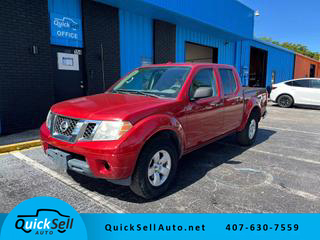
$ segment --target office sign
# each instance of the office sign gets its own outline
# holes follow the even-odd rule
[[[51,36],[51,44],[58,45],[74,47],[83,47],[82,27],[82,23],[80,18],[77,18],[54,13],[50,14]]]

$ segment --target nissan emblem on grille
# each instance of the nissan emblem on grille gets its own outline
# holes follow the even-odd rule
[[[60,127],[61,132],[63,132],[63,133],[67,131],[69,127],[69,122],[66,120],[65,120],[61,122]]]
[[[61,116],[57,116],[54,122],[54,130],[57,135],[58,135],[57,138],[59,138],[59,135],[62,135],[66,137],[72,137],[72,134],[75,128],[79,121],[80,120],[70,118],[68,117]],[[69,138],[68,140],[70,140]]]

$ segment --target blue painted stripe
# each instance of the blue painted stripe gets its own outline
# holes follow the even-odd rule
[[[231,0],[196,0],[198,1],[192,0],[141,0],[141,2],[145,2],[162,8],[180,15],[185,16],[194,20],[200,23],[206,24],[226,32],[232,33],[239,36],[246,38],[253,38],[254,11],[253,10],[237,1]]]
[[[120,9],[119,13],[120,23],[120,44],[121,72],[121,76],[122,76],[136,68],[141,66],[143,61],[148,61],[153,62],[153,21],[151,18],[133,13],[125,10]]]
[[[81,13],[81,0],[48,0],[48,7],[49,13],[53,12],[57,14],[66,15],[70,17],[81,18],[82,14]]]

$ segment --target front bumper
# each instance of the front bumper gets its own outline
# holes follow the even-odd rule
[[[106,179],[112,182],[123,185],[130,185],[130,178],[133,172],[139,152],[139,149],[127,147],[122,147],[120,141],[104,141],[96,142],[92,141],[71,143],[62,141],[54,138],[51,136],[49,131],[45,124],[43,124],[40,129],[40,135],[44,150],[47,155],[52,155],[54,152],[64,154],[62,153],[71,154],[66,164],[68,169],[75,171],[81,174],[93,177]]]
[[[49,148],[46,152],[47,156],[51,158],[53,160],[60,170],[66,170],[68,169],[90,177],[94,176],[89,166],[86,161],[77,158],[73,155],[69,153],[62,151],[58,149]]]

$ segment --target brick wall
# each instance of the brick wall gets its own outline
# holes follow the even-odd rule
[[[53,85],[51,63],[48,6],[47,1],[41,0],[35,0],[31,1],[27,0],[1,0],[0,3],[0,117],[2,134],[9,133],[39,127],[41,123],[45,120],[46,114],[53,102]],[[38,54],[34,55],[30,52],[33,45],[38,46]]]

